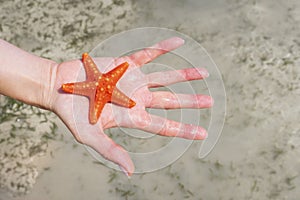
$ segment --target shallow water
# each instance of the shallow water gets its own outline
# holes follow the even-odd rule
[[[58,134],[64,135],[64,139],[50,142],[48,154],[33,161],[40,172],[35,185],[28,194],[12,197],[4,192],[0,193],[0,199],[84,199],[236,199],[298,199],[300,192],[299,186],[300,156],[299,116],[300,110],[299,100],[300,94],[299,84],[300,44],[299,36],[300,14],[300,3],[296,1],[252,1],[246,0],[210,1],[184,1],[138,1],[115,8],[108,18],[114,17],[113,13],[119,13],[126,9],[128,14],[120,22],[120,28],[106,27],[101,31],[95,27],[101,18],[86,24],[90,29],[100,35],[87,37],[85,46],[80,42],[68,50],[68,45],[73,38],[79,37],[84,27],[74,27],[79,32],[67,34],[60,38],[58,33],[61,27],[74,22],[71,17],[76,7],[69,5],[73,9],[65,9],[55,6],[56,12],[66,15],[51,33],[48,43],[55,39],[52,47],[47,47],[49,51],[37,50],[38,55],[43,54],[57,60],[66,60],[77,56],[85,48],[96,46],[98,41],[104,39],[114,32],[142,26],[154,26],[171,28],[190,36],[199,42],[208,52],[216,63],[223,76],[227,97],[227,109],[226,122],[220,140],[210,155],[203,159],[197,158],[201,142],[194,142],[185,154],[171,165],[155,172],[135,175],[129,180],[121,173],[100,164],[88,154],[87,150],[76,143],[62,124],[58,122],[59,127]],[[35,45],[44,43],[45,39],[36,37],[35,32],[42,28],[35,25],[33,33],[27,32],[24,37],[8,36],[8,28],[2,28],[1,37],[8,38],[25,49],[32,50],[30,40],[36,41]],[[204,111],[202,125],[207,126],[209,111]],[[15,29],[22,33],[26,27]],[[24,8],[22,13],[33,12]],[[203,92],[207,92],[205,86],[202,86]],[[96,5],[93,0],[90,5]],[[20,33],[10,33],[15,36]],[[58,48],[64,49],[68,54],[64,52]]]

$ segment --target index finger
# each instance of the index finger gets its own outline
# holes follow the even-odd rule
[[[133,62],[138,66],[141,66],[149,62],[150,62],[159,56],[175,49],[179,47],[184,44],[184,40],[178,37],[174,37],[162,41],[150,47],[144,49],[140,51],[134,53],[129,56],[129,59]]]

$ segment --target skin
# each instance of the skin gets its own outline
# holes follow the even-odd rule
[[[185,42],[180,38],[175,37],[163,41],[153,46],[125,57],[117,58],[92,58],[104,74],[122,63],[128,62],[129,67],[122,77],[118,82],[117,87],[137,103],[131,109],[107,103],[103,109],[100,117],[95,125],[90,124],[88,120],[88,108],[89,104],[87,98],[62,92],[61,87],[64,83],[78,82],[78,77],[84,68],[80,59],[65,62],[58,64],[53,61],[41,58],[30,54],[0,39],[0,93],[17,99],[26,103],[44,108],[56,113],[69,129],[77,141],[91,147],[104,157],[109,160],[119,165],[124,172],[129,176],[134,172],[134,165],[126,150],[117,144],[104,133],[105,129],[119,126],[129,128],[134,128],[165,136],[186,138],[199,140],[207,138],[207,131],[201,127],[189,124],[184,124],[153,115],[146,112],[145,108],[161,108],[165,109],[188,108],[208,108],[213,105],[213,101],[210,96],[200,95],[175,94],[163,91],[151,92],[149,88],[164,86],[179,82],[202,79],[208,76],[208,72],[202,68],[188,68],[181,70],[145,74],[139,69],[145,64],[152,61],[157,57],[181,46]]]

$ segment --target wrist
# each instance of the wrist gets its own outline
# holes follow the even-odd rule
[[[52,111],[56,113],[59,112],[60,107],[65,103],[64,97],[63,93],[60,92],[62,84],[76,81],[80,72],[80,69],[82,69],[82,62],[79,60],[73,60],[64,62],[58,64],[57,63],[53,64],[49,70],[48,74],[52,75],[49,78],[49,83],[44,91],[44,100],[42,101],[45,108]]]
[[[40,90],[38,92],[38,97],[36,100],[36,102],[37,106],[45,109],[53,111],[53,106],[54,104],[57,91],[56,90],[56,84],[55,86],[57,75],[58,63],[52,61],[48,61],[50,62],[45,66],[43,74],[39,82],[39,86]]]
[[[51,109],[51,97],[56,68],[57,64],[51,60],[42,58],[29,53],[5,41],[0,39],[0,94],[8,96],[21,101],[28,104],[48,109]]]

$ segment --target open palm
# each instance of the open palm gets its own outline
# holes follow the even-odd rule
[[[207,108],[213,105],[213,101],[210,96],[202,95],[195,95],[175,94],[163,91],[157,92],[151,92],[149,88],[169,85],[178,82],[200,79],[208,76],[207,70],[200,68],[192,68],[163,72],[157,72],[149,74],[144,74],[140,69],[140,67],[161,55],[181,46],[185,42],[181,39],[175,37],[161,42],[153,46],[127,56],[119,58],[92,58],[102,73],[109,71],[118,65],[124,62],[129,62],[129,68],[118,82],[117,87],[128,96],[136,102],[136,106],[130,109],[111,104],[106,104],[96,125],[91,125],[88,120],[88,99],[84,97],[63,93],[60,88],[63,83],[76,82],[81,78],[78,79],[83,72],[83,66],[80,60],[75,60],[62,63],[58,66],[54,84],[53,101],[52,109],[59,116],[70,130],[78,142],[85,144],[91,147],[107,159],[119,165],[126,174],[131,175],[134,171],[134,166],[126,150],[117,144],[104,133],[104,130],[110,128],[118,126],[138,129],[165,136],[180,137],[188,139],[202,139],[206,138],[207,132],[201,127],[189,124],[184,124],[153,115],[146,112],[145,108],[162,108],[166,109],[187,108]]]

